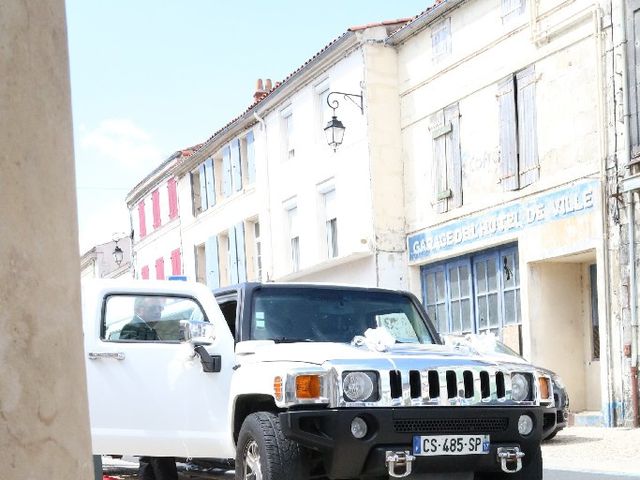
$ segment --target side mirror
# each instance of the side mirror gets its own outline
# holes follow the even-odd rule
[[[189,342],[196,346],[201,345],[211,345],[215,339],[215,330],[213,325],[209,322],[181,320],[180,325],[181,337],[183,341]]]

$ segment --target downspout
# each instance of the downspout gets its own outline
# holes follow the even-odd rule
[[[273,254],[274,249],[273,242],[273,228],[271,218],[271,213],[270,182],[269,169],[268,152],[267,129],[265,120],[255,111],[253,113],[254,118],[261,124],[261,128],[264,132],[264,144],[265,152],[264,150],[265,173],[266,182],[267,202],[267,217],[269,220],[269,235],[271,256],[270,261],[271,277],[273,277],[273,267],[274,263]],[[270,281],[268,271],[267,276],[265,280],[261,278],[260,281]],[[264,271],[261,273],[264,275]]]
[[[629,261],[628,267],[629,271],[629,302],[631,326],[631,355],[630,376],[632,424],[634,428],[638,427],[638,341],[637,288],[636,273],[635,224],[635,218],[634,191],[628,191],[625,195],[625,199],[628,223]],[[629,163],[631,158],[630,119],[627,62],[627,46],[628,42],[626,24],[626,15],[627,5],[626,0],[622,0],[620,4],[619,17],[621,36],[621,56],[622,73],[621,77],[622,87],[623,127],[624,138],[623,149],[623,158],[627,165],[626,178],[630,177]]]

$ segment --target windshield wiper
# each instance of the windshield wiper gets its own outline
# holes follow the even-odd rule
[[[276,343],[289,343],[308,342],[315,342],[315,340],[307,338],[303,339],[290,338],[284,337],[280,337],[271,339],[272,340]]]

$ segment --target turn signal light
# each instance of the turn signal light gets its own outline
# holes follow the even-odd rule
[[[317,375],[300,375],[296,377],[296,394],[297,398],[302,399],[314,399],[320,397],[320,377]]]
[[[539,377],[538,380],[539,388],[541,399],[549,399],[550,397],[550,392],[549,379],[545,377]]]
[[[274,378],[274,386],[273,384],[274,391],[274,395],[276,399],[276,400],[281,401],[283,398],[283,394],[282,379],[279,375]]]

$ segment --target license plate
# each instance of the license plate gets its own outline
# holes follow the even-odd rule
[[[489,435],[440,435],[438,436],[414,436],[413,441],[413,454],[417,456],[433,456],[456,455],[488,454],[490,450],[490,439]]]

